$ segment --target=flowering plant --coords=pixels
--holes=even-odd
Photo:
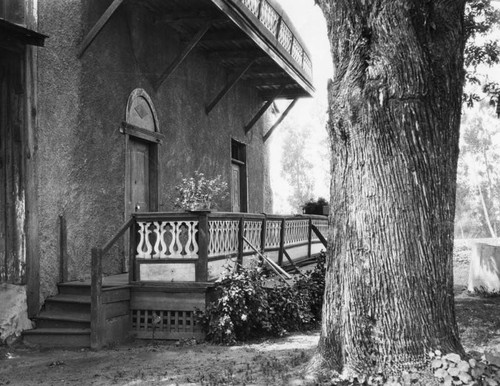
[[[218,175],[214,178],[208,178],[202,173],[198,171],[195,171],[194,176],[189,178],[183,178],[181,183],[175,187],[178,195],[175,201],[175,206],[187,210],[211,209],[216,206],[216,201],[224,199],[228,194],[228,184],[223,180],[221,175]]]

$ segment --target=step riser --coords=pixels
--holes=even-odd
[[[90,347],[90,334],[82,335],[65,335],[43,334],[39,335],[24,335],[24,343],[28,345],[34,345],[42,347],[71,347],[75,348],[80,347]]]
[[[90,329],[90,322],[83,322],[60,320],[37,319],[36,322],[36,328],[69,328],[76,329],[80,328],[85,329]]]
[[[75,313],[80,313],[78,314],[87,313],[90,315],[90,304],[86,303],[80,303],[62,302],[52,301],[48,298],[45,303],[45,310],[51,312],[63,312],[68,314]]]
[[[59,292],[59,294],[80,295],[85,295],[90,296],[91,290],[90,291],[90,286],[76,286],[60,285],[58,286]]]

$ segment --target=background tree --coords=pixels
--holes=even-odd
[[[304,145],[308,141],[310,127],[299,127],[295,125],[287,128],[287,133],[283,141],[282,170],[282,174],[291,187],[290,195],[288,197],[289,203],[295,213],[302,213],[302,207],[304,203],[313,197],[313,191],[314,181],[311,172],[313,165],[308,159],[305,153],[305,149]]]
[[[484,101],[476,104],[475,109],[466,111],[462,118],[460,154],[458,168],[456,223],[456,234],[465,237],[498,237],[500,229],[500,170],[498,166],[500,162],[500,121],[490,115],[489,108]],[[477,221],[469,221],[474,218]]]
[[[464,16],[465,0],[394,1],[390,0],[316,0],[326,17],[335,75],[329,86],[329,133],[332,145],[331,219],[322,328],[318,350],[311,363],[312,370],[325,367],[348,375],[381,371],[388,373],[424,362],[429,350],[439,347],[444,351],[462,352],[455,320],[451,269],[452,265],[453,233],[460,116],[463,80],[463,54],[465,42]]]

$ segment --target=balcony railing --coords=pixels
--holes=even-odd
[[[293,32],[293,28],[289,25],[285,19],[268,0],[232,0],[236,3],[239,3],[248,9],[272,35],[278,41],[281,46],[305,72],[310,77],[312,77],[312,63],[308,54],[299,40],[297,34]]]

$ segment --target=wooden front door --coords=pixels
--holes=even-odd
[[[140,140],[132,139],[129,142],[129,182],[128,186],[130,187],[128,206],[128,213],[141,212],[148,212],[151,206],[150,191],[150,145],[146,142]]]
[[[26,251],[25,214],[25,186],[23,154],[24,104],[24,90],[21,73],[22,59],[20,54],[0,49],[0,283],[4,282],[20,284],[25,282]]]

